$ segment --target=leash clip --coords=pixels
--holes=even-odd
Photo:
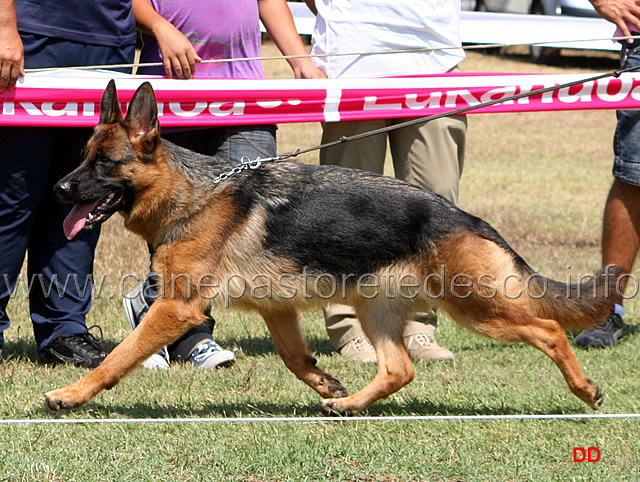
[[[273,157],[262,159],[259,157],[254,160],[249,159],[247,156],[242,156],[240,160],[240,164],[229,171],[229,172],[221,174],[214,179],[214,184],[218,184],[234,175],[239,173],[246,169],[250,169],[255,170],[260,168],[265,162],[276,161],[281,159],[281,157]]]
[[[252,161],[245,157],[241,158],[243,159],[243,164],[247,165],[249,169],[253,169],[254,170],[260,168],[262,164],[264,161],[260,159],[260,157],[257,158],[253,161]]]

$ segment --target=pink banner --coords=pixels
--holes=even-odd
[[[584,79],[590,76],[580,74],[451,74],[440,76],[374,79],[300,80],[261,80],[197,79],[185,81],[135,76],[116,77],[118,93],[124,109],[138,86],[147,79],[152,83],[157,97],[160,123],[164,126],[203,126],[352,120],[372,118],[391,118],[427,116],[504,98],[542,88]],[[98,123],[100,99],[112,73],[73,71],[56,71],[45,74],[28,74],[13,91],[0,94],[0,125],[61,126],[93,126]],[[469,113],[484,113],[600,109],[628,109],[640,107],[640,74],[624,74],[618,78],[607,78],[474,110]]]

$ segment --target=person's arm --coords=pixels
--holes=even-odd
[[[309,9],[311,10],[314,15],[317,15],[317,9],[315,5],[315,0],[304,0]]]
[[[24,51],[22,41],[18,33],[16,15],[13,0],[0,0],[0,93],[8,89],[10,90],[14,89],[18,78],[25,75],[24,68]]]
[[[166,76],[171,79],[173,70],[178,78],[189,79],[195,74],[195,64],[201,60],[190,41],[175,27],[168,21],[156,12],[148,0],[133,0],[132,5],[138,29],[156,38],[161,53]]]
[[[620,30],[624,36],[631,36],[631,31],[630,27],[636,32],[640,32],[640,7],[636,0],[590,0],[595,9],[601,17],[615,24]],[[633,41],[631,38],[629,42]]]
[[[260,17],[267,31],[272,38],[283,55],[309,55],[299,35],[296,30],[292,15],[287,5],[285,0],[258,0]],[[299,79],[322,78],[327,78],[313,63],[310,58],[289,59],[287,60],[292,68],[295,78]]]

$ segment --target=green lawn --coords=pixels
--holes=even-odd
[[[457,420],[293,422],[247,422],[0,425],[0,480],[94,481],[185,480],[431,480],[435,481],[516,480],[608,480],[631,481],[640,479],[639,419],[573,419],[563,420]],[[461,185],[461,207],[490,221],[535,269],[557,279],[593,272],[599,265],[602,210],[610,183],[614,111],[470,115],[466,166]],[[72,367],[51,368],[38,366],[25,297],[18,296],[11,306],[12,326],[6,333],[5,362],[0,371],[0,419],[38,420],[257,417],[320,417],[317,395],[290,374],[276,354],[263,322],[253,314],[217,313],[216,341],[237,353],[237,364],[233,368],[208,372],[174,364],[168,372],[137,371],[112,390],[100,394],[86,406],[67,413],[50,414],[43,403],[43,393],[75,381],[87,371]],[[500,415],[588,414],[593,412],[570,393],[555,365],[540,352],[524,345],[505,345],[470,334],[443,317],[437,339],[457,355],[454,363],[416,364],[416,378],[409,386],[366,411],[365,416]],[[142,278],[149,267],[144,244],[123,230],[118,217],[105,225],[95,268],[96,277],[105,279],[103,290],[96,298],[88,323],[102,326],[105,346],[113,347],[129,332],[119,297],[135,285],[133,279],[120,283],[130,273]],[[583,369],[607,393],[600,414],[640,414],[640,338],[633,326],[621,345],[613,350],[576,352]],[[471,53],[462,68],[467,71],[527,72],[589,72],[615,69],[617,64],[610,56],[563,56],[564,64],[550,67],[531,65],[520,51],[513,49],[500,56]],[[304,329],[319,362],[353,393],[374,378],[375,367],[346,361],[332,353],[318,312],[304,315]],[[280,152],[308,147],[319,142],[318,125],[280,126]],[[573,447],[598,447],[602,459],[593,463],[573,463]],[[634,298],[625,302],[628,322],[637,326],[640,309]],[[289,75],[284,67],[269,64],[266,69],[271,77]],[[317,153],[301,161],[317,162]]]

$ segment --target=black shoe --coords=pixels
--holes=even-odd
[[[106,358],[106,353],[90,333],[84,333],[82,334],[56,337],[52,342],[39,353],[39,361],[43,364],[72,364],[86,368],[95,368]]]
[[[592,330],[583,330],[575,339],[576,345],[582,348],[605,348],[617,346],[619,340],[622,338],[625,324],[623,322],[621,316],[614,312],[612,312],[599,324]]]

